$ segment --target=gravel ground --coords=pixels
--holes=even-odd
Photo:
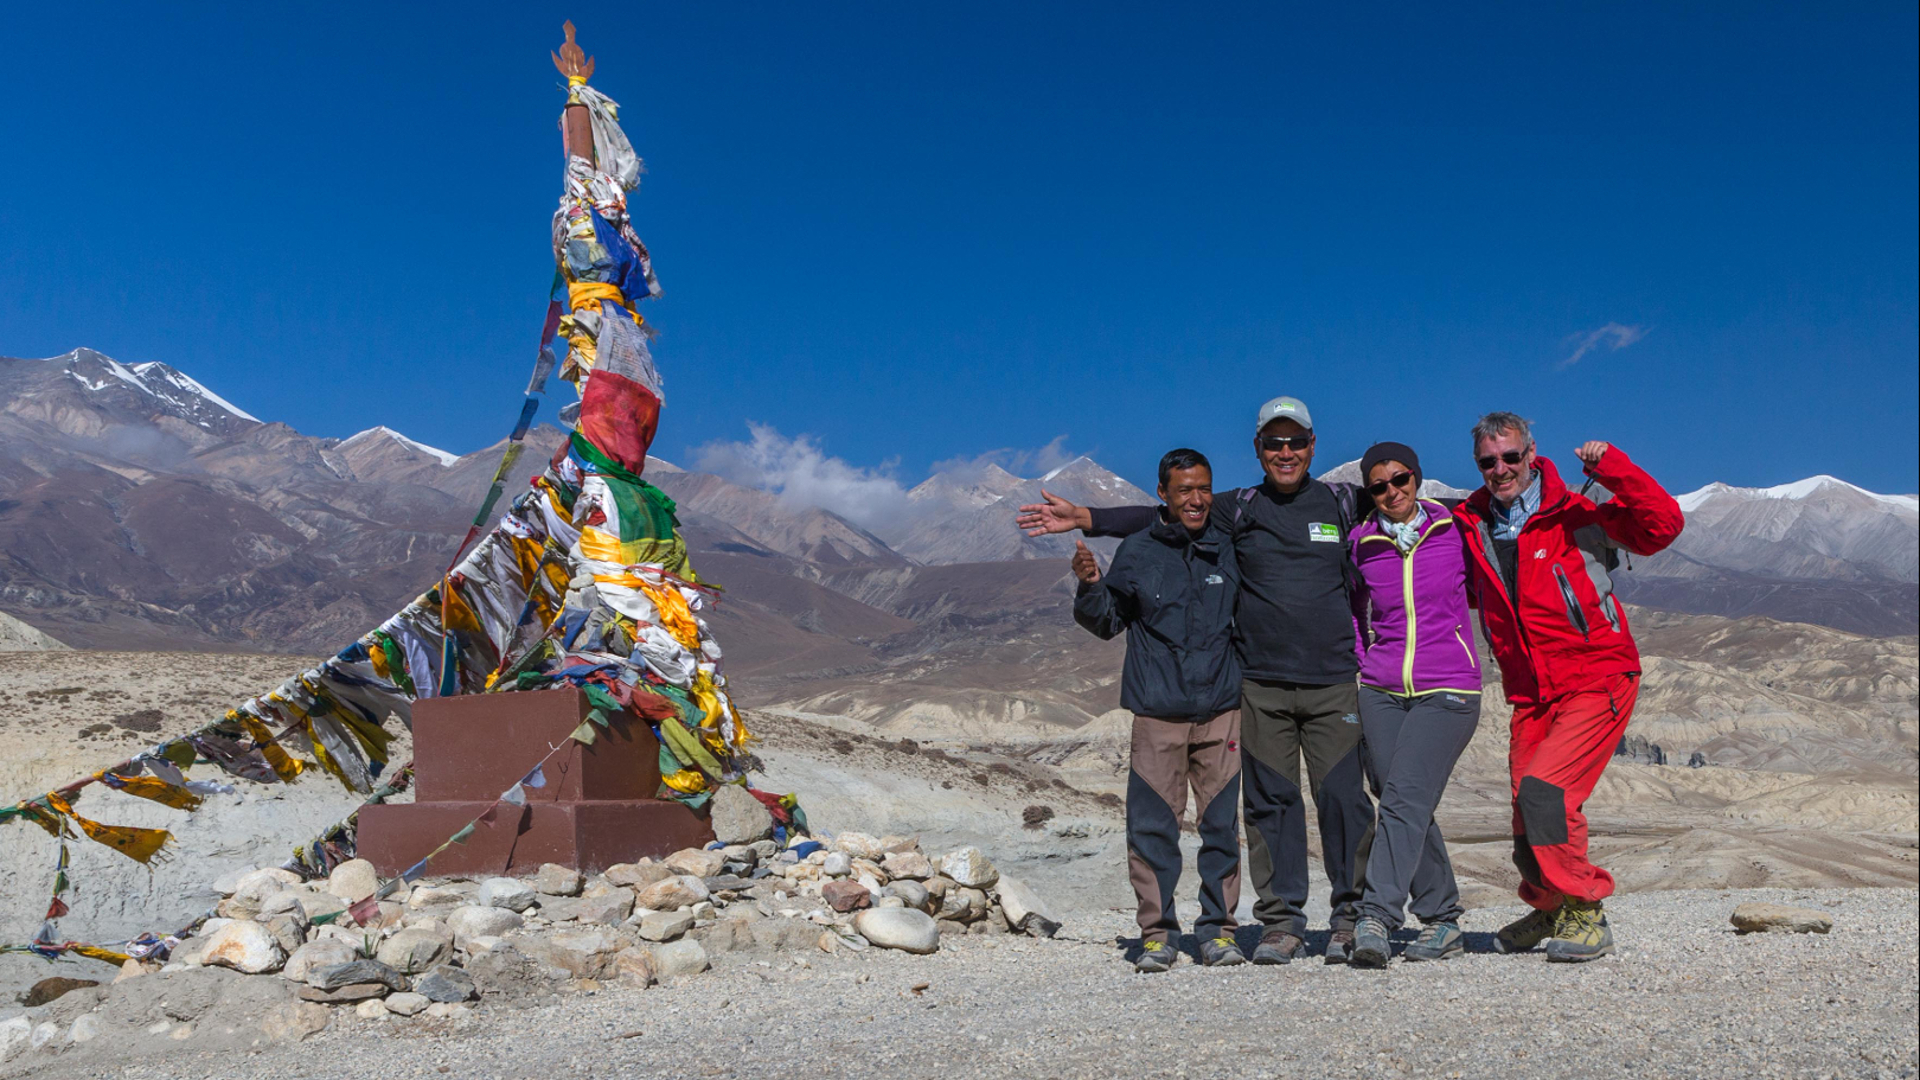
[[[38,1051],[0,1071],[35,1077],[401,1078],[806,1077],[850,1075],[1183,1077],[1242,1076],[1634,1077],[1915,1076],[1920,937],[1913,890],[1746,890],[1649,893],[1618,898],[1608,904],[1620,946],[1617,956],[1583,966],[1548,965],[1541,956],[1505,957],[1489,953],[1491,932],[1521,909],[1476,909],[1465,921],[1474,953],[1445,963],[1362,971],[1311,963],[1211,970],[1186,962],[1160,977],[1133,975],[1117,939],[1132,936],[1125,914],[1105,913],[1071,919],[1059,940],[972,936],[948,942],[931,958],[892,953],[725,956],[716,971],[654,990],[575,992],[521,1009],[489,1001],[465,1021],[361,1021],[342,1009],[327,1031],[302,1044],[219,1054],[179,1043],[161,1056],[108,1057],[90,1047],[50,1057]],[[1726,919],[1734,905],[1752,899],[1814,906],[1835,914],[1831,935],[1734,935]]]

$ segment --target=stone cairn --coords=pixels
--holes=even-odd
[[[1060,925],[1032,890],[999,871],[977,846],[929,856],[915,837],[844,832],[829,838],[798,837],[785,848],[771,838],[773,820],[753,797],[722,788],[712,818],[724,842],[584,874],[566,866],[546,864],[529,877],[428,878],[383,901],[360,923],[349,913],[349,899],[368,895],[378,880],[372,863],[357,858],[308,883],[278,866],[233,873],[213,885],[225,899],[163,965],[129,960],[115,982],[208,966],[291,983],[296,1000],[268,1013],[262,1022],[265,1037],[301,1039],[326,1028],[338,1009],[365,1019],[468,1018],[484,1003],[530,998],[557,989],[641,988],[700,976],[716,954],[736,952],[846,953],[878,948],[930,955],[954,935],[1019,934],[1050,938]],[[18,1051],[45,1044],[51,1050],[96,1037],[97,1013],[85,1013],[65,1024],[16,1022]],[[44,980],[51,995],[92,983]]]

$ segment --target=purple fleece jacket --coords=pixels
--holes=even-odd
[[[1414,695],[1446,691],[1476,693],[1481,689],[1480,661],[1475,650],[1468,592],[1472,578],[1465,545],[1454,516],[1440,504],[1421,500],[1429,518],[1412,550],[1403,555],[1372,514],[1351,533],[1351,556],[1357,571],[1353,600],[1360,627],[1360,683],[1396,694]]]

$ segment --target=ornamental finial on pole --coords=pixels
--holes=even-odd
[[[594,59],[586,56],[575,40],[575,28],[569,19],[563,26],[565,40],[558,52],[552,54],[554,64],[561,74],[567,77],[570,86],[578,86],[590,79],[594,71]]]

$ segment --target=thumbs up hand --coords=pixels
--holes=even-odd
[[[1076,540],[1076,550],[1072,558],[1072,571],[1078,579],[1087,584],[1095,584],[1100,580],[1101,574],[1094,554],[1083,541]]]

